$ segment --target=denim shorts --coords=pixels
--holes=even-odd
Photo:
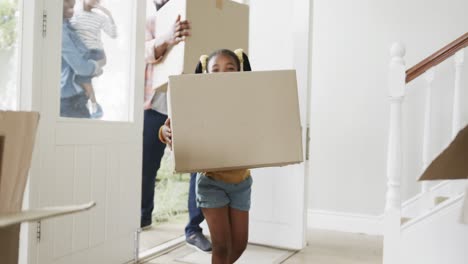
[[[249,211],[251,202],[251,195],[252,177],[250,176],[241,182],[236,184],[228,183],[222,181],[218,181],[200,173],[197,173],[196,183],[196,195],[197,207],[206,208],[218,208],[226,206],[243,211]]]

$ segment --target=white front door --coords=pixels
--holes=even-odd
[[[112,0],[102,1],[112,14],[117,28],[117,38],[113,39],[103,33],[102,40],[107,59],[103,74],[92,79],[97,100],[102,107],[104,114],[101,119],[73,118],[65,118],[60,116],[60,108],[62,48],[62,8],[63,0],[42,0],[37,2],[40,17],[36,17],[36,22],[45,20],[44,30],[36,40],[42,51],[35,56],[35,70],[39,77],[32,93],[32,108],[39,111],[41,115],[36,147],[30,177],[29,208],[87,203],[93,200],[98,204],[88,212],[43,221],[40,225],[40,236],[36,238],[37,224],[31,224],[29,230],[28,263],[62,263],[66,264],[79,263],[125,263],[134,259],[135,239],[136,231],[139,227],[140,209],[143,101],[144,73],[143,49],[145,14],[144,2]],[[76,1],[76,5],[81,5],[83,1]]]
[[[308,125],[307,120],[309,106],[308,101],[309,94],[308,83],[310,42],[309,38],[311,1],[303,1],[299,0],[289,1],[274,0],[264,1],[249,1],[250,9],[250,59],[253,70],[296,69],[298,82],[300,108],[304,139],[304,151],[306,151],[306,133]],[[306,244],[306,181],[308,173],[308,160],[298,165],[276,168],[257,169],[252,171],[254,182],[252,189],[252,207],[250,217],[250,228],[249,241],[253,243],[298,250],[304,248]]]

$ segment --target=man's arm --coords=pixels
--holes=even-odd
[[[100,73],[101,69],[100,65],[96,61],[84,59],[84,54],[82,54],[70,38],[69,35],[64,32],[62,36],[62,56],[67,63],[69,64],[72,69],[77,75],[90,76]]]
[[[159,61],[161,56],[156,55],[161,51],[157,52],[157,48],[157,47],[161,47],[158,50],[162,49],[164,42],[165,44],[164,36],[160,36],[157,38],[154,36],[155,32],[155,18],[153,17],[149,19],[148,19],[146,23],[145,36],[145,59],[146,63],[150,64],[154,64],[158,62]],[[167,50],[167,45],[166,48]]]

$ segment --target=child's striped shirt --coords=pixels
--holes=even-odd
[[[117,38],[117,31],[115,23],[111,19],[104,15],[97,12],[80,10],[81,11],[77,11],[70,21],[73,27],[84,43],[88,49],[98,49],[103,50],[103,44],[101,38],[101,30],[105,32],[109,37],[113,38]]]

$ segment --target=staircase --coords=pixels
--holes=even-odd
[[[462,225],[459,221],[463,205],[466,188],[468,184],[466,180],[432,182],[422,182],[421,187],[421,192],[410,199],[402,203],[401,193],[402,171],[404,161],[402,157],[402,127],[402,109],[403,101],[408,91],[408,84],[414,80],[422,81],[425,87],[424,134],[422,138],[422,171],[426,169],[435,157],[434,151],[430,149],[432,129],[432,102],[438,99],[433,97],[432,89],[438,65],[447,60],[453,60],[454,68],[453,106],[451,119],[452,123],[450,141],[468,122],[463,105],[467,105],[467,99],[460,96],[468,94],[468,76],[464,72],[465,51],[468,44],[468,32],[408,70],[405,65],[405,47],[401,44],[395,43],[391,49],[391,58],[389,73],[389,87],[391,106],[387,164],[387,184],[386,205],[384,217],[384,243],[383,264],[439,264],[443,263],[452,264],[468,264],[468,225]],[[443,149],[439,149],[436,154],[440,153]]]

